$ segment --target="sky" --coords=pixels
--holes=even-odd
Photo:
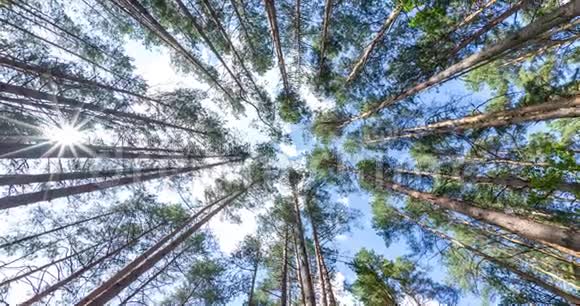
[[[401,240],[388,247],[372,228],[372,215],[370,209],[368,193],[355,192],[347,196],[337,195],[334,200],[344,205],[360,210],[361,217],[351,232],[336,237],[334,244],[342,256],[341,260],[348,261],[363,247],[371,249],[391,260],[409,253],[405,241]],[[159,90],[168,90],[181,87],[206,88],[190,75],[185,75],[173,69],[166,48],[147,49],[137,41],[129,41],[126,46],[126,54],[133,58],[137,73],[145,79],[153,92]],[[227,254],[234,250],[237,245],[245,235],[253,233],[257,228],[255,215],[273,203],[266,203],[262,210],[252,211],[244,210],[240,212],[242,224],[233,224],[218,217],[209,224],[216,237],[223,252]],[[309,137],[305,125],[284,124],[282,129],[290,135],[292,142],[279,144],[278,167],[289,165],[297,167],[305,164],[306,155],[316,144],[315,140]],[[234,118],[226,115],[227,122],[226,126],[232,128],[242,140],[252,144],[268,141],[268,136],[258,130],[253,123],[257,117],[252,109],[247,108],[246,117]],[[351,284],[355,279],[355,275],[344,262],[337,262],[337,272],[333,281],[342,305],[358,305],[353,297],[345,288],[345,284]],[[450,81],[442,89],[432,90],[420,97],[435,102],[445,101],[451,96],[458,96],[468,94],[459,81]],[[275,66],[263,76],[257,76],[258,81],[273,98],[281,85],[277,66]],[[333,107],[333,101],[319,99],[304,85],[299,91],[311,110],[322,110]],[[420,266],[428,268],[429,276],[438,281],[446,282],[445,271],[437,261],[438,257],[429,257]],[[465,294],[461,297],[459,306],[471,306],[481,304],[480,299],[472,294]],[[475,100],[486,100],[487,94],[472,94]],[[202,51],[202,55],[207,62],[215,61],[210,54]],[[213,110],[219,110],[210,100],[203,104]],[[240,297],[229,304],[239,306],[245,297]],[[196,181],[196,190],[203,191],[203,186]],[[430,302],[428,306],[439,305],[435,302]],[[210,185],[210,178],[202,180]],[[413,305],[412,301],[404,301],[408,305]]]

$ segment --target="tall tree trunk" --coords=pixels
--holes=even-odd
[[[442,239],[449,241],[459,247],[463,248],[476,255],[516,275],[524,280],[535,284],[563,298],[576,305],[580,304],[580,298],[566,292],[548,283],[534,275],[527,272],[522,271],[516,267],[495,257],[486,254],[479,250],[451,237],[444,233],[422,223],[416,221],[409,216],[397,210],[397,214],[409,221],[421,227],[422,229],[435,235]]]
[[[479,15],[486,9],[492,6],[498,0],[490,0],[487,2],[478,9],[473,12],[465,17],[462,21],[456,24],[448,31],[446,36],[449,36],[460,28],[470,24],[471,23],[476,20]]]
[[[300,262],[302,283],[303,289],[305,296],[305,306],[316,306],[315,295],[311,275],[311,269],[310,269],[304,233],[303,225],[300,213],[300,208],[299,204],[298,193],[295,185],[291,185],[292,190],[294,206],[294,210],[296,226],[294,227],[298,245],[298,253]]]
[[[319,78],[322,74],[325,60],[326,52],[326,48],[328,37],[328,31],[330,24],[330,20],[332,12],[332,4],[333,6],[332,0],[325,0],[325,4],[324,11],[322,31],[321,35],[320,50],[319,76]]]
[[[244,19],[238,8],[236,1],[237,0],[230,0],[239,24],[243,32],[249,47],[250,51],[251,52],[255,52],[253,51],[257,49],[256,48],[253,43],[251,35],[249,33],[248,29],[246,28]]]
[[[449,180],[460,181],[482,184],[503,185],[515,189],[525,188],[530,189],[534,188],[530,181],[518,177],[513,175],[499,176],[492,177],[486,176],[464,175],[454,175],[434,173],[425,171],[417,171],[398,168],[392,170],[396,173],[427,177],[449,179]],[[576,191],[580,190],[580,183],[571,183],[563,182],[558,184],[554,188],[557,190],[573,193]]]
[[[160,178],[173,176],[194,171],[207,169],[232,162],[230,161],[217,163],[194,167],[187,167],[175,169],[168,171],[149,174],[148,173],[125,177],[99,182],[67,187],[52,189],[36,192],[28,193],[12,196],[8,196],[0,198],[0,210],[22,206],[38,202],[46,201],[50,201],[54,199],[92,192],[131,184],[139,182],[143,182]]]
[[[449,58],[455,58],[458,52],[459,52],[475,40],[479,38],[489,31],[495,27],[500,23],[517,12],[524,7],[524,5],[530,0],[520,0],[503,13],[493,19],[473,34],[463,40],[456,46],[452,49],[449,55]]]
[[[47,93],[24,87],[0,82],[0,92],[4,92],[16,95],[27,97],[33,99],[43,100],[48,102],[18,101],[19,103],[31,105],[31,106],[42,105],[53,107],[53,105],[59,105],[72,108],[81,113],[86,113],[87,110],[103,114],[132,120],[165,127],[183,130],[189,132],[206,136],[210,136],[208,132],[202,131],[180,126],[155,119],[132,113],[125,112],[107,108],[93,104],[85,103],[73,99]]]
[[[78,83],[80,84],[111,91],[129,95],[141,99],[157,103],[164,106],[169,106],[160,100],[152,98],[136,92],[120,88],[84,78],[84,77],[72,75],[66,73],[58,69],[58,67],[44,67],[23,62],[17,60],[6,56],[0,56],[0,65],[25,72],[34,73],[43,76],[47,76]]]
[[[137,0],[110,0],[122,10],[150,31],[171,48],[186,59],[190,64],[198,69],[202,72],[204,78],[209,80],[213,85],[220,89],[231,101],[235,101],[230,91],[223,87],[220,82],[205,66],[201,61],[196,58],[189,52],[165,29],[163,27]]]
[[[255,305],[254,300],[254,295],[255,285],[257,277],[258,267],[259,263],[257,260],[254,266],[252,277],[250,289],[248,296],[248,306],[253,306]]]
[[[106,213],[102,214],[88,218],[82,219],[75,222],[69,223],[61,226],[55,227],[51,229],[37,234],[31,235],[2,244],[0,244],[0,249],[4,248],[24,242],[46,235],[65,229],[70,227],[88,222],[105,217],[118,213],[119,212],[113,211]]]
[[[327,292],[326,279],[324,274],[322,254],[317,230],[316,223],[313,219],[311,213],[310,218],[311,222],[314,245],[315,255],[317,264],[317,268],[319,279],[321,292],[322,302],[322,306],[327,306],[328,304]]]
[[[58,144],[53,142],[45,142],[34,144],[29,144],[9,142],[1,142],[0,136],[0,159],[4,159],[8,158],[13,159],[17,158],[32,159],[59,158],[83,158],[100,159],[104,158],[119,159],[152,159],[175,160],[193,160],[215,158],[238,158],[243,157],[238,154],[226,154],[222,155],[216,154],[201,155],[184,153],[180,154],[157,154],[136,152],[130,147],[117,147],[97,146],[80,144],[71,146]],[[136,148],[138,152],[140,148]]]
[[[474,203],[453,199],[443,196],[437,196],[433,194],[419,191],[391,182],[381,181],[382,186],[390,190],[407,195],[414,199],[427,202],[437,206],[441,208],[449,210],[489,224],[495,225],[508,231],[530,240],[553,247],[565,253],[573,256],[580,257],[580,235],[574,231],[560,228],[556,226],[544,224],[531,220],[507,214],[489,209],[477,207]]]
[[[272,38],[278,61],[278,63],[285,93],[290,95],[290,87],[287,74],[285,62],[280,39],[279,34],[275,5],[274,0],[264,0],[266,10],[268,17],[270,25],[271,33]]]
[[[580,14],[580,7],[575,0],[570,2],[558,8],[554,11],[539,18],[519,31],[508,36],[503,40],[489,46],[478,53],[472,55],[452,65],[423,82],[405,90],[399,94],[389,97],[367,111],[362,112],[355,116],[348,119],[342,123],[341,128],[353,122],[367,118],[379,112],[383,109],[389,106],[401,101],[435,85],[442,83],[494,60],[506,53],[523,45],[530,40],[543,33],[553,28],[570,20]]]
[[[302,25],[301,20],[302,16],[301,11],[301,0],[296,0],[295,5],[295,37],[296,49],[297,57],[295,67],[296,65],[296,77],[299,87],[301,83],[301,74],[302,68],[301,70],[302,58],[302,31],[301,33]]]
[[[37,302],[39,302],[44,298],[50,294],[61,288],[67,284],[71,281],[81,276],[88,271],[97,265],[105,263],[105,261],[110,259],[115,256],[128,247],[137,243],[139,239],[150,233],[164,224],[160,224],[153,227],[144,232],[135,238],[127,242],[114,250],[109,252],[100,258],[88,264],[82,268],[76,271],[67,277],[48,287],[42,291],[36,294],[32,297],[24,302],[18,304],[25,306],[32,305]]]
[[[397,139],[412,138],[417,138],[429,135],[455,133],[461,134],[467,129],[477,129],[495,127],[499,127],[529,122],[533,122],[563,118],[571,118],[580,117],[580,95],[576,95],[571,97],[561,98],[557,101],[553,102],[546,102],[541,104],[517,108],[512,110],[500,111],[476,115],[455,119],[446,120],[418,127],[405,129],[392,136],[381,137],[377,139],[369,140],[365,140],[365,144],[375,144]]]
[[[174,239],[165,246],[161,247],[166,243],[161,244],[157,244],[148,250],[145,258],[139,257],[136,259],[137,263],[130,263],[131,269],[123,269],[109,280],[97,288],[76,305],[103,305],[113,298],[151,268],[169,253],[173,251],[213,217],[241,196],[256,183],[252,182],[249,186],[229,197],[225,201],[195,224],[178,235],[179,231],[175,231],[171,233],[162,240],[168,241]],[[208,206],[215,206],[219,202],[214,202]]]
[[[303,284],[301,263],[299,253],[299,249],[297,240],[296,236],[296,232],[294,229],[293,234],[294,252],[296,269],[295,270],[296,274],[296,278],[300,293],[302,305],[306,305],[306,298],[304,290],[304,286]]]
[[[189,10],[181,0],[175,0],[179,8],[189,21],[189,22],[196,30],[205,43],[212,52],[216,57],[230,76],[233,79],[240,89],[242,93],[247,92],[237,76],[230,68],[223,58],[220,53],[205,33],[203,26],[198,23],[196,18],[193,16]]]
[[[282,270],[280,282],[280,291],[281,289],[280,304],[281,306],[285,306],[289,305],[288,302],[288,276],[287,278],[288,270],[288,255],[289,239],[288,226],[286,224],[284,234],[284,245],[282,265]]]
[[[354,65],[350,73],[347,78],[346,83],[349,83],[353,81],[363,69],[376,45],[382,40],[384,36],[390,29],[399,15],[403,8],[401,4],[397,4],[397,5],[394,9],[389,15],[380,29],[375,35],[373,39],[367,46],[357,60]]]

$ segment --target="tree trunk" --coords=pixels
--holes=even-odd
[[[328,39],[328,32],[332,10],[332,0],[325,0],[324,15],[323,20],[323,24],[321,36],[320,51],[319,76],[321,76],[323,71],[323,66],[325,61],[326,47],[326,42]]]
[[[299,260],[300,262],[302,283],[303,289],[305,296],[305,306],[316,306],[315,295],[312,283],[311,272],[309,264],[304,233],[303,226],[300,213],[300,208],[299,204],[298,193],[295,185],[291,185],[292,189],[294,205],[294,211],[296,224],[295,228],[295,235],[297,239]]]
[[[399,3],[389,15],[380,29],[375,35],[372,41],[367,46],[363,51],[359,58],[356,62],[347,78],[346,83],[352,82],[363,69],[371,54],[377,44],[382,40],[384,36],[390,29],[394,23],[398,16],[402,10],[402,5]]]
[[[497,226],[527,239],[553,247],[565,253],[573,256],[580,257],[580,235],[572,230],[567,230],[551,225],[544,224],[534,221],[484,208],[480,208],[473,203],[418,191],[399,184],[388,182],[382,182],[382,185],[386,188],[409,196],[415,199],[427,202],[442,208],[465,215],[476,220]]]
[[[176,237],[163,248],[163,244],[157,244],[145,252],[148,255],[144,258],[138,256],[136,264],[131,263],[127,266],[132,268],[130,269],[124,268],[109,280],[97,288],[76,305],[103,305],[113,298],[151,268],[168,254],[174,250],[191,236],[214,216],[221,211],[238,198],[247,192],[247,190],[253,186],[255,182],[244,189],[231,196],[216,208],[181,234],[177,235],[180,231],[175,231],[171,233],[162,240],[168,241]],[[216,205],[219,202],[214,202],[208,206]]]
[[[283,253],[282,272],[280,283],[280,288],[281,292],[280,303],[281,306],[288,306],[288,288],[287,284],[288,280],[287,273],[288,275],[288,250],[289,238],[288,227],[286,224],[284,234],[284,249]]]
[[[32,305],[35,303],[40,301],[47,296],[57,290],[79,277],[94,267],[105,262],[107,260],[118,254],[126,248],[138,242],[139,239],[146,235],[150,233],[161,226],[163,224],[159,224],[144,232],[137,237],[126,243],[114,250],[110,252],[98,259],[92,262],[63,279],[43,290],[24,302],[18,304],[24,306]]]
[[[131,147],[112,147],[78,144],[78,147],[74,145],[70,146],[47,141],[42,143],[35,144],[13,143],[0,142],[0,159],[4,159],[8,158],[13,159],[17,158],[32,159],[57,158],[83,158],[100,159],[104,158],[119,159],[144,159],[185,160],[189,159],[194,160],[212,158],[237,158],[242,157],[237,154],[215,155],[171,154],[159,154],[132,152]],[[141,148],[136,148],[138,152]]]
[[[469,116],[457,119],[446,120],[418,127],[405,129],[392,136],[387,136],[372,140],[365,140],[365,144],[371,144],[380,143],[392,140],[410,138],[417,138],[429,135],[455,133],[462,134],[468,129],[477,129],[495,127],[500,127],[528,122],[533,122],[563,118],[571,118],[580,117],[580,95],[576,95],[571,97],[562,98],[555,102],[550,102],[508,110]]]
[[[119,88],[109,85],[92,80],[89,80],[82,77],[71,75],[59,70],[58,68],[46,67],[38,66],[23,62],[4,56],[0,56],[0,65],[26,72],[35,73],[41,76],[45,76],[54,77],[62,80],[66,80],[93,87],[129,95],[135,97],[145,100],[157,103],[164,106],[170,106],[159,100],[128,90]]]
[[[274,0],[264,0],[265,6],[269,21],[271,30],[271,34],[272,38],[278,61],[278,63],[285,93],[290,95],[290,88],[283,54],[280,40]]]
[[[495,27],[500,23],[517,12],[524,7],[524,5],[530,0],[520,0],[503,13],[493,19],[476,32],[460,42],[457,46],[452,49],[449,55],[449,59],[455,58],[458,53],[472,42],[477,39]]]
[[[50,104],[42,103],[44,102],[18,101],[21,103],[25,103],[32,106],[45,104],[46,105],[55,104],[73,108],[76,111],[82,113],[86,113],[87,110],[107,115],[114,116],[118,118],[124,118],[165,127],[182,130],[196,134],[200,134],[208,137],[210,133],[180,126],[144,116],[137,114],[125,112],[107,108],[93,104],[85,103],[77,101],[77,100],[47,93],[23,87],[0,82],[0,92],[4,92],[39,100],[50,101]]]
[[[257,277],[258,267],[258,261],[256,261],[253,272],[252,277],[250,290],[248,296],[248,306],[253,306],[255,305],[253,295],[254,297],[254,290]]]
[[[168,32],[163,27],[137,0],[110,0],[116,5],[139,23],[150,31],[171,48],[186,59],[191,64],[202,72],[204,78],[208,79],[211,83],[222,91],[231,101],[235,101],[231,93],[222,86],[220,81],[205,67],[203,63],[196,58],[189,52]]]
[[[460,28],[470,24],[471,23],[476,20],[479,15],[486,9],[493,5],[497,0],[489,0],[489,1],[479,8],[467,16],[460,22],[453,26],[446,36],[449,36]]]
[[[560,289],[548,283],[532,274],[522,271],[510,264],[499,259],[486,254],[479,250],[449,236],[444,233],[434,229],[428,226],[416,221],[410,217],[398,211],[399,215],[411,222],[419,226],[424,230],[432,233],[437,236],[471,252],[472,253],[483,258],[484,259],[505,269],[516,275],[522,279],[535,284],[567,300],[573,304],[576,305],[580,304],[580,299],[571,294],[567,293]]]
[[[252,41],[252,37],[250,35],[248,30],[245,25],[245,22],[243,18],[241,13],[239,11],[237,5],[236,0],[230,0],[231,3],[235,13],[238,19],[239,24],[243,32],[251,52],[254,52],[256,49]]]
[[[0,245],[0,249],[31,240],[42,236],[62,230],[67,228],[73,226],[81,224],[118,213],[118,212],[113,211],[106,213],[102,214],[89,218],[84,219],[71,223],[56,227],[44,232],[28,236],[9,242]]]
[[[173,176],[194,171],[207,169],[232,162],[230,161],[217,163],[201,166],[180,168],[168,171],[149,174],[148,173],[125,177],[93,183],[89,183],[81,185],[52,189],[36,192],[28,193],[12,196],[8,196],[0,198],[0,210],[22,206],[38,202],[46,201],[50,201],[54,199],[103,190],[115,187],[118,187],[135,183],[158,179],[160,178]]]
[[[315,251],[315,255],[317,264],[317,268],[319,276],[320,287],[322,300],[322,305],[327,306],[328,304],[327,292],[326,281],[323,269],[323,262],[321,249],[318,237],[317,228],[314,220],[313,220],[311,215],[310,217],[312,229]]]
[[[298,247],[298,244],[296,236],[296,231],[294,230],[293,236],[295,259],[296,271],[296,278],[300,293],[302,305],[306,305],[306,299],[302,277],[301,265]]]
[[[521,188],[531,189],[535,188],[530,181],[512,175],[493,177],[484,176],[462,175],[455,175],[441,174],[423,171],[417,171],[397,168],[392,171],[402,174],[408,174],[418,176],[447,179],[451,180],[468,182],[472,183],[481,184],[502,185],[514,189],[523,189]],[[580,190],[580,183],[571,183],[563,182],[554,187],[557,190],[573,193],[576,191]]]
[[[580,14],[580,5],[575,1],[572,1],[560,7],[553,12],[543,16],[515,33],[475,54],[472,55],[452,65],[423,82],[405,90],[401,93],[387,98],[374,107],[351,118],[342,123],[343,127],[353,122],[367,118],[379,112],[383,109],[427,89],[481,66],[494,60],[506,53],[519,47],[528,41],[554,27],[569,21],[576,16]]]

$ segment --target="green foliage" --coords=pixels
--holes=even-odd
[[[305,104],[304,100],[296,93],[292,92],[288,94],[284,92],[276,97],[276,104],[280,105],[279,114],[281,119],[286,122],[296,124],[305,119],[308,115],[308,111]]]

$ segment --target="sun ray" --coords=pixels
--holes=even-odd
[[[49,143],[52,143],[49,141],[48,141],[40,143],[31,145],[31,146],[26,148],[17,150],[10,152],[5,153],[1,155],[0,154],[0,158],[7,158],[14,154],[19,153],[25,152],[26,151],[31,150],[35,148],[43,146]]]

